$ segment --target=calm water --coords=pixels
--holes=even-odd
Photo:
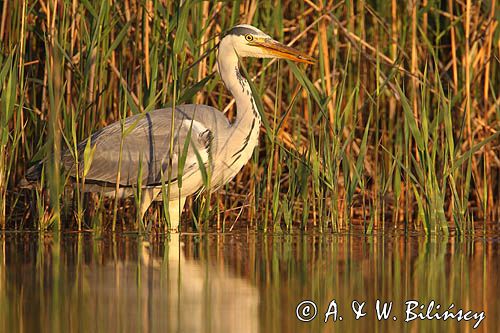
[[[410,332],[473,331],[474,324],[478,323],[478,331],[490,332],[499,331],[500,305],[499,297],[500,243],[498,238],[455,239],[393,236],[335,235],[295,235],[277,236],[243,232],[233,234],[215,235],[181,234],[149,239],[133,235],[95,237],[91,234],[64,234],[60,236],[12,233],[0,234],[0,332],[30,332],[43,330],[53,332],[149,332],[261,332],[406,331]],[[462,319],[404,321],[411,313],[424,315],[432,299],[436,302],[429,315],[442,314],[454,304],[450,311],[456,314],[463,308]],[[297,320],[297,305],[304,300],[315,301],[318,315],[309,323]],[[376,313],[377,300],[393,303],[388,319],[378,321]],[[314,313],[314,307],[305,303],[298,312],[304,319]],[[423,309],[406,310],[412,300],[425,304]],[[356,321],[352,308],[353,300],[358,312],[367,314]],[[332,314],[324,321],[329,305]],[[486,319],[479,320],[482,310]]]

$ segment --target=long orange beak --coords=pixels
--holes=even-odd
[[[310,64],[315,64],[316,60],[308,55],[302,52],[290,47],[284,45],[272,39],[261,41],[254,41],[252,44],[261,48],[270,54],[278,58],[288,59],[293,61]]]

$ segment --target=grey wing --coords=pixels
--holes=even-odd
[[[183,110],[182,106],[178,106],[175,111],[172,153],[170,151],[172,127],[172,109],[161,109],[152,111],[148,113],[135,115],[125,120],[122,154],[119,182],[121,186],[134,186],[138,184],[138,180],[142,179],[142,186],[148,186],[161,185],[162,179],[167,183],[169,173],[171,182],[176,181],[178,177],[179,161],[184,160],[183,174],[185,175],[199,168],[199,163],[207,164],[209,160],[210,149],[212,142],[213,135],[210,129],[201,120],[195,120],[189,109]],[[122,138],[122,132],[120,122],[115,122],[90,136],[91,146],[95,148],[89,169],[85,180],[110,184],[116,184],[117,174],[119,167],[120,145]],[[63,159],[64,166],[74,176],[76,172],[73,158],[66,154]],[[87,140],[78,145],[80,159],[79,168],[80,177],[83,176],[84,165],[83,156]],[[203,106],[198,106],[199,112],[207,112]],[[184,144],[187,140],[191,140],[185,151]]]

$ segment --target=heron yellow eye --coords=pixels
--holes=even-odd
[[[246,40],[250,42],[253,41],[253,36],[249,34],[246,34],[245,37]]]

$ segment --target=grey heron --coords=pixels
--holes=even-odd
[[[112,197],[117,196],[122,197],[133,196],[137,184],[142,184],[140,211],[142,218],[154,200],[162,200],[161,191],[166,182],[171,189],[168,193],[168,209],[171,229],[177,230],[185,201],[187,197],[207,187],[215,189],[230,181],[250,159],[258,140],[261,118],[256,106],[249,83],[239,71],[239,58],[247,57],[268,58],[282,58],[309,64],[315,63],[313,58],[301,52],[278,42],[260,30],[250,25],[241,24],[234,27],[228,31],[220,41],[218,49],[217,64],[221,79],[236,101],[237,114],[231,123],[224,114],[215,108],[204,105],[179,105],[174,108],[158,109],[147,113],[133,115],[124,120],[124,129],[130,128],[127,135],[123,135],[122,124],[118,121],[99,130],[77,146],[78,154],[82,157],[89,139],[94,151],[92,161],[85,175],[85,190],[99,192]],[[73,178],[78,171],[81,180],[84,167],[82,160],[76,167],[74,157],[67,150],[62,156],[62,164]],[[25,176],[28,181],[34,181],[40,178],[41,163],[30,168]],[[121,163],[119,158],[121,146]]]

